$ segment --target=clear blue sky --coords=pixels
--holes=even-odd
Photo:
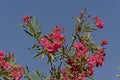
[[[15,53],[17,60],[18,63],[21,64],[30,66],[31,69],[38,69],[42,71],[46,71],[46,66],[42,66],[45,64],[40,62],[36,59],[33,60],[32,57],[34,54],[27,50],[30,47],[34,44],[34,39],[33,39],[25,34],[25,33],[21,27],[20,28],[18,24],[22,22],[21,18],[25,15],[32,15],[37,17],[38,22],[40,22],[42,26],[42,31],[45,33],[49,32],[51,28],[58,24],[61,25],[66,28],[66,32],[70,33],[73,28],[74,24],[74,22],[72,18],[72,16],[78,16],[81,9],[83,8],[87,8],[88,12],[89,13],[94,16],[98,16],[104,21],[105,25],[104,29],[97,32],[95,32],[94,39],[99,41],[103,39],[109,39],[109,43],[107,47],[106,45],[106,57],[105,64],[103,67],[96,69],[95,74],[95,80],[109,80],[107,79],[114,80],[120,80],[114,76],[118,73],[120,73],[117,69],[120,65],[120,61],[118,60],[120,57],[120,46],[119,48],[120,40],[120,36],[119,38],[120,30],[120,24],[119,26],[120,20],[120,9],[119,11],[120,5],[120,0],[67,0],[18,0],[0,0],[0,48],[6,52],[10,51]]]

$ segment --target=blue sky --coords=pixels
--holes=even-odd
[[[107,79],[114,80],[119,80],[115,75],[119,73],[120,73],[117,69],[120,65],[120,60],[119,62],[120,54],[120,50],[119,46],[120,36],[119,38],[120,30],[119,24],[120,18],[120,9],[119,11],[120,4],[120,0],[67,0],[41,0],[1,0],[0,3],[0,49],[4,50],[6,52],[14,52],[18,63],[21,64],[30,66],[31,69],[38,69],[42,71],[46,71],[47,66],[42,66],[45,64],[40,62],[36,59],[33,60],[32,57],[34,54],[27,50],[30,47],[34,44],[34,39],[33,39],[25,34],[20,26],[19,28],[19,24],[22,23],[22,17],[26,15],[30,15],[35,16],[37,17],[37,21],[41,23],[43,33],[48,33],[53,26],[57,25],[61,25],[66,28],[66,35],[69,36],[69,35],[72,30],[74,25],[74,20],[73,22],[72,16],[78,16],[81,9],[83,8],[87,8],[89,14],[93,16],[98,16],[104,21],[105,25],[104,29],[96,32],[93,38],[98,41],[102,40],[103,39],[108,39],[109,43],[106,47],[106,56],[105,65],[102,67],[95,70],[95,80],[109,80]]]

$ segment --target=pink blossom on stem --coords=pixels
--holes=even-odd
[[[102,39],[101,46],[103,46],[108,44],[108,41],[104,39],[103,41]]]
[[[57,48],[52,44],[48,44],[44,47],[47,52],[52,53],[56,52]]]
[[[46,38],[45,37],[41,38],[39,42],[43,47],[47,45],[49,42],[50,41]]]
[[[5,70],[9,70],[11,66],[10,65],[7,61],[6,63],[5,60],[2,60],[0,63],[0,64]]]
[[[60,32],[64,29],[62,27],[57,25],[53,30],[55,32]]]
[[[95,18],[95,23],[98,28],[102,29],[104,26],[104,24],[102,20],[97,16]]]
[[[78,80],[86,80],[86,78],[84,77],[79,76],[77,79]]]
[[[87,77],[92,76],[94,73],[94,67],[89,66],[91,67],[89,67],[88,65]]]
[[[21,80],[21,79],[23,76],[23,67],[21,66],[16,65],[14,68],[12,68],[11,72],[10,70],[10,75],[12,78],[12,80]]]
[[[74,45],[79,55],[80,54],[84,54],[88,52],[88,47],[83,45],[81,42],[76,42],[78,43],[74,43],[76,44]]]
[[[54,38],[56,38],[60,39],[64,37],[63,35],[58,32],[54,32],[53,35]]]
[[[96,65],[97,67],[105,65],[104,64],[104,56],[96,54],[95,56],[96,60]]]
[[[66,74],[66,69],[62,69],[61,72],[62,74]]]
[[[0,60],[3,60],[4,58],[4,51],[0,50]]]
[[[59,39],[55,39],[54,41],[54,45],[57,49],[62,47],[62,43]]]
[[[105,53],[105,49],[104,48],[100,48],[100,50],[99,48],[97,53],[101,55],[104,55]]]
[[[66,76],[61,79],[59,80],[72,80],[68,77],[70,76]]]
[[[88,62],[89,66],[95,66],[96,64],[96,60],[94,56],[90,56],[88,59]]]
[[[30,23],[30,19],[31,21],[32,16],[25,16],[22,18],[23,22],[25,22],[26,25],[29,25]]]

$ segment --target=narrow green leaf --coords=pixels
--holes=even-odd
[[[35,58],[39,56],[43,53],[43,50],[42,49],[37,52],[37,54],[32,58]]]
[[[37,53],[33,58],[35,58],[39,56],[40,54],[41,56],[41,53]]]
[[[90,76],[90,80],[94,80],[94,79],[93,75],[91,78]]]
[[[36,38],[38,39],[40,37],[41,33],[42,32],[37,32]]]
[[[40,58],[40,60],[44,59],[45,55],[44,53]]]
[[[29,31],[25,30],[24,30],[28,35],[33,37],[33,36]]]
[[[72,66],[68,65],[70,64],[64,63],[66,67],[70,68]]]
[[[33,27],[36,27],[36,17],[34,15],[33,23]]]
[[[28,28],[24,25],[22,24],[18,24],[21,25],[19,26],[25,28],[26,29]]]
[[[88,32],[87,39],[88,40],[90,40],[91,34],[92,33]]]
[[[40,24],[38,24],[37,31],[38,32],[40,32]]]
[[[55,58],[53,54],[49,54],[52,60],[56,59]]]
[[[51,58],[48,58],[47,64],[49,64],[51,60]]]
[[[29,30],[33,33],[31,34],[35,34],[35,31],[33,27],[34,26],[28,25]]]

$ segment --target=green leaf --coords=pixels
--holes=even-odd
[[[40,60],[44,59],[45,55],[44,53],[40,58]]]
[[[6,78],[4,75],[3,79],[6,80],[10,80],[10,77],[9,79],[6,75]]]
[[[42,49],[37,52],[37,54],[32,58],[35,58],[39,56],[43,53],[43,50]]]
[[[50,76],[49,75],[46,79],[46,80],[50,80]]]
[[[90,80],[94,80],[94,79],[93,75],[91,78],[90,76]]]
[[[117,69],[120,70],[120,68]]]
[[[30,72],[28,67],[27,65],[24,69],[24,78],[27,78],[28,80],[32,80],[32,77],[29,72]]]
[[[37,31],[38,32],[40,32],[40,24],[38,24]]]
[[[53,54],[49,54],[52,60],[56,59],[55,58]]]
[[[65,62],[66,63],[64,63],[67,68],[70,68],[71,66]]]
[[[36,17],[34,15],[33,23],[33,27],[37,26],[36,25]]]
[[[47,64],[49,64],[51,60],[51,58],[48,58]]]
[[[18,24],[21,25],[19,26],[24,28],[27,29],[27,27],[22,24]]]
[[[41,53],[37,53],[33,58],[35,58],[39,56],[40,54],[41,56]]]
[[[41,33],[42,32],[37,32],[36,38],[38,39],[40,37]]]
[[[35,34],[35,31],[33,27],[34,26],[28,25],[29,30],[33,33],[31,34]]]
[[[32,35],[29,31],[25,30],[24,30],[28,35],[33,37],[33,33]]]
[[[120,75],[115,75],[119,78],[120,78]]]

